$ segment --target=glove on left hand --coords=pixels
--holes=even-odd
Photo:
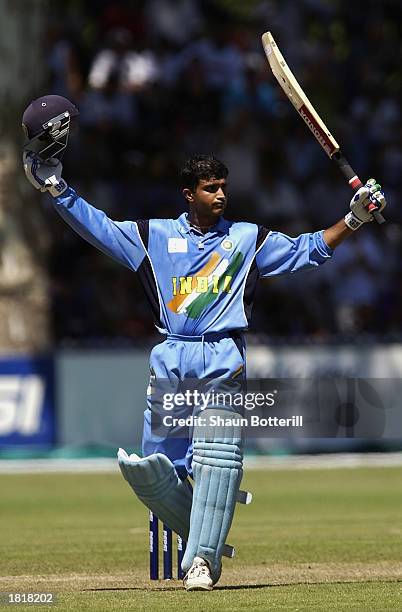
[[[345,222],[351,230],[356,230],[364,223],[373,221],[373,215],[368,210],[369,205],[373,203],[377,206],[376,210],[380,212],[386,207],[386,201],[384,193],[375,179],[369,179],[366,184],[357,191],[350,202],[350,207],[351,211],[345,217]]]
[[[58,159],[52,158],[45,162],[41,161],[32,151],[24,151],[23,156],[23,164],[26,177],[33,187],[43,192],[48,191],[54,197],[58,197],[69,187],[61,176],[62,170],[62,164]]]

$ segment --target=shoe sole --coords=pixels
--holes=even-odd
[[[206,586],[199,585],[195,585],[191,586],[191,585],[185,587],[186,591],[211,591],[213,588],[213,586],[209,586],[205,585]]]

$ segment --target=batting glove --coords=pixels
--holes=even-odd
[[[26,177],[33,187],[43,192],[48,191],[54,198],[60,196],[67,189],[68,185],[61,176],[62,170],[62,164],[58,159],[52,158],[45,162],[41,161],[32,151],[24,151],[23,156],[23,164]]]
[[[345,217],[345,223],[350,229],[355,230],[359,228],[364,223],[373,221],[373,217],[372,212],[369,212],[368,208],[371,204],[375,205],[376,211],[380,212],[386,207],[386,199],[380,185],[376,181],[375,179],[369,179],[366,184],[357,191],[350,202],[350,207],[351,211]]]

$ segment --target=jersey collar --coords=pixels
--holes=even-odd
[[[216,233],[226,235],[231,224],[230,222],[223,217],[220,217],[216,224],[210,228],[210,229],[205,235]],[[197,230],[190,225],[188,219],[188,212],[184,212],[177,220],[179,226],[179,230],[183,233],[189,233],[193,232],[198,234]]]

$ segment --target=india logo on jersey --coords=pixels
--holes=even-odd
[[[224,258],[218,253],[214,251],[205,266],[201,269],[193,276],[184,276],[172,277],[173,298],[167,305],[170,310],[178,314],[185,314],[190,318],[198,318],[204,309],[216,299],[220,293],[231,293],[231,287],[232,281],[239,269],[243,260],[243,254],[238,252],[234,255],[232,259]]]

